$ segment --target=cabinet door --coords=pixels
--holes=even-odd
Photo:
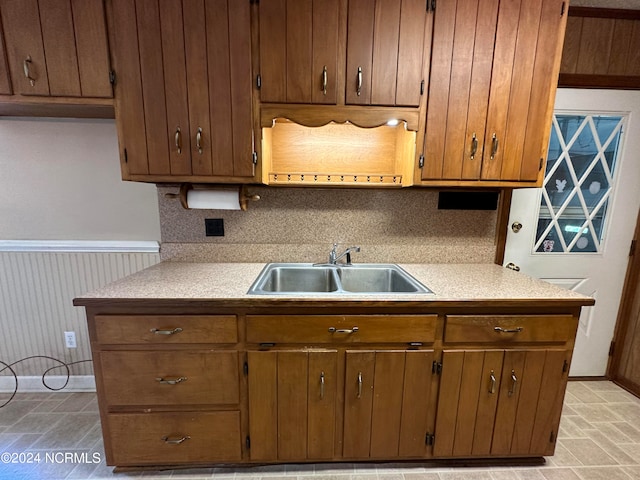
[[[249,372],[249,410],[251,449],[251,460],[282,460],[331,459],[334,454],[336,387],[337,378],[337,351],[309,351],[248,352]]]
[[[14,89],[16,93],[24,95],[50,95],[42,35],[40,24],[40,16],[37,0],[0,0],[0,9],[5,37],[8,58]]]
[[[109,77],[109,57],[103,0],[2,0],[0,4],[7,43],[8,57],[16,93],[27,95],[41,95],[83,97],[112,97],[112,92]]]
[[[339,17],[339,0],[264,0],[259,3],[261,95],[262,102],[334,104],[337,102]]]
[[[394,105],[417,106],[420,100],[427,15],[424,0],[377,0],[373,2],[369,0],[349,0],[348,12],[347,45],[346,103],[361,105]]]
[[[534,181],[542,169],[549,135],[567,13],[564,13],[563,0],[541,0],[529,1],[501,2],[498,19],[485,142],[485,149],[481,178],[488,180]]]
[[[445,351],[443,355],[443,366],[438,405],[435,435],[434,457],[548,455],[554,449],[568,369],[568,352],[563,350],[466,351]]]
[[[185,176],[249,177],[253,175],[250,34],[249,3],[226,0],[185,0],[181,2],[166,0],[138,0],[134,3],[123,0],[114,0],[114,53],[117,76],[116,114],[123,161],[123,176]]]
[[[453,0],[439,3],[435,13],[431,70],[422,174],[421,179],[536,181],[547,145],[566,14],[561,16],[563,0],[519,0],[508,2],[469,0]]]
[[[430,391],[432,378],[431,369],[434,353],[430,351],[346,351],[343,454],[345,458],[372,458],[421,457],[425,455],[425,437],[428,428]]]
[[[498,0],[452,0],[439,3],[435,12],[429,93],[422,179],[479,179],[482,162],[484,137],[498,8]]]

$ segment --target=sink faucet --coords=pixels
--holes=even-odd
[[[331,251],[329,255],[329,259],[328,263],[332,265],[336,265],[341,258],[346,256],[345,265],[351,265],[351,252],[360,252],[360,247],[356,246],[347,248],[345,251],[340,254],[337,253],[338,244],[334,243]]]

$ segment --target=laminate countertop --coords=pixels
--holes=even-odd
[[[480,306],[488,304],[507,306],[539,305],[550,306],[585,306],[594,304],[594,300],[589,297],[493,264],[399,264],[403,269],[431,290],[434,294],[340,294],[332,293],[260,295],[248,295],[248,290],[265,265],[254,263],[193,263],[167,261],[153,266],[75,298],[74,305],[82,306],[154,304],[232,306],[284,306],[317,304],[358,305],[365,303],[414,306],[421,303],[426,307],[441,305],[462,304],[470,306]]]

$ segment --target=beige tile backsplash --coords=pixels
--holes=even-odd
[[[357,262],[443,263],[490,263],[494,261],[495,249],[494,241],[497,211],[458,211],[437,209],[438,191],[422,189],[382,190],[249,187],[249,193],[260,195],[261,201],[250,202],[248,211],[184,210],[177,199],[167,198],[165,194],[178,192],[176,186],[158,186],[159,205],[162,240],[161,256],[162,260],[226,262],[271,262],[275,261],[318,262],[325,260],[334,241],[344,246],[359,245],[363,250],[352,258]],[[204,222],[208,218],[224,218],[225,237],[206,237]]]

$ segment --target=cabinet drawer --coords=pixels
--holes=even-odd
[[[268,315],[248,315],[247,320],[247,342],[252,343],[370,343],[404,343],[415,342],[430,343],[434,342],[437,315],[355,315],[351,316],[331,315],[288,315],[284,316]]]
[[[108,405],[152,405],[191,404],[239,404],[238,355],[236,351],[220,352],[195,352],[173,351],[152,352],[146,351],[109,351],[100,353],[100,360],[105,397]]]
[[[102,344],[162,344],[225,343],[237,343],[237,328],[236,317],[231,315],[188,316],[174,315],[96,315],[95,320],[95,325],[97,341]]]
[[[224,412],[194,412],[135,414],[111,414],[107,416],[108,440],[111,444],[112,458],[109,463],[120,466],[154,464],[180,464],[219,461],[237,461],[241,459],[240,415],[238,411],[226,411]]]
[[[448,315],[445,321],[444,343],[533,343],[537,342],[552,343],[563,343],[574,338],[576,331],[578,319],[570,315],[526,315],[522,316],[506,315]]]

